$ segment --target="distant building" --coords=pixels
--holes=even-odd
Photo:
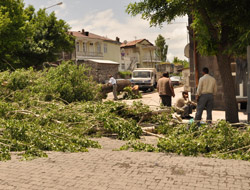
[[[176,74],[181,73],[183,69],[183,65],[181,64],[175,64],[174,67],[174,73]]]
[[[157,79],[158,79],[164,74],[162,73],[168,72],[169,74],[173,74],[174,72],[174,64],[167,62],[162,62],[156,65],[157,75]]]
[[[136,68],[140,68],[144,67],[149,68],[156,68],[156,65],[161,62],[159,58],[158,58],[155,53],[156,47],[146,39],[141,39],[132,41],[129,42],[125,41],[121,44],[120,49],[121,47],[121,62],[119,70],[122,71],[128,70],[132,70]]]

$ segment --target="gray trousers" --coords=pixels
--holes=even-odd
[[[117,97],[117,84],[114,84],[113,86],[113,90],[114,100],[115,100],[119,99]]]
[[[191,115],[193,108],[193,106],[189,104],[182,107],[183,111],[184,110],[182,114],[180,115],[184,117],[189,116],[190,113]]]
[[[202,116],[203,110],[206,109],[207,113],[207,121],[212,121],[212,113],[214,98],[213,99],[213,94],[202,94],[199,98],[197,107],[197,111],[195,116],[195,120],[200,121]]]

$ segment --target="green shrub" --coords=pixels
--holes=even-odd
[[[43,89],[50,94],[54,93],[55,94],[59,94],[59,97],[64,100],[70,103],[76,101],[88,101],[93,100],[98,97],[96,97],[96,96],[100,90],[99,85],[98,87],[97,83],[93,82],[92,78],[88,76],[88,74],[89,70],[84,67],[83,65],[79,65],[79,66],[73,63],[64,63],[57,67],[58,68],[50,68],[46,76],[48,86],[47,86]]]
[[[131,78],[132,72],[130,71],[119,71],[118,75],[122,78],[125,79]]]

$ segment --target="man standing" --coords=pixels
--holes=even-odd
[[[191,114],[193,110],[194,109],[195,109],[197,105],[196,103],[189,100],[189,98],[188,91],[183,91],[182,94],[182,98],[179,98],[176,103],[176,107],[179,108],[180,108],[184,111],[178,111],[177,109],[177,113],[180,114],[181,114],[182,119],[189,119],[194,118],[189,115],[190,114]]]
[[[212,113],[214,97],[212,96],[216,95],[217,91],[217,86],[216,81],[213,77],[208,74],[209,73],[209,69],[205,67],[204,67],[202,72],[203,76],[199,79],[199,82],[196,95],[196,99],[198,103],[197,108],[195,119],[199,123],[201,119],[203,111],[206,107],[207,115],[207,121],[210,122],[212,121]]]
[[[157,85],[157,90],[162,101],[162,104],[165,106],[171,107],[172,101],[171,96],[175,97],[174,89],[172,83],[171,85],[171,80],[169,78],[169,73],[167,72],[163,74],[163,77],[158,80]]]
[[[111,84],[113,88],[113,90],[114,100],[118,100],[117,95],[117,82],[115,78],[111,75],[109,75],[109,84]]]

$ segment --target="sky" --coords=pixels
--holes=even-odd
[[[92,33],[114,39],[119,36],[121,43],[125,40],[130,41],[137,39],[146,39],[155,44],[156,37],[160,34],[165,38],[169,48],[167,58],[168,60],[172,61],[174,57],[178,57],[180,59],[187,59],[184,55],[184,48],[188,42],[187,24],[188,20],[187,16],[185,17],[178,18],[171,24],[163,24],[162,28],[156,27],[150,27],[149,22],[142,19],[140,15],[133,17],[129,15],[125,12],[126,8],[129,3],[137,2],[140,0],[24,0],[25,6],[32,5],[35,7],[36,11],[41,8],[49,7],[62,1],[62,5],[54,6],[47,9],[48,14],[54,11],[58,19],[64,19],[70,26],[72,31],[79,31],[83,29]]]

